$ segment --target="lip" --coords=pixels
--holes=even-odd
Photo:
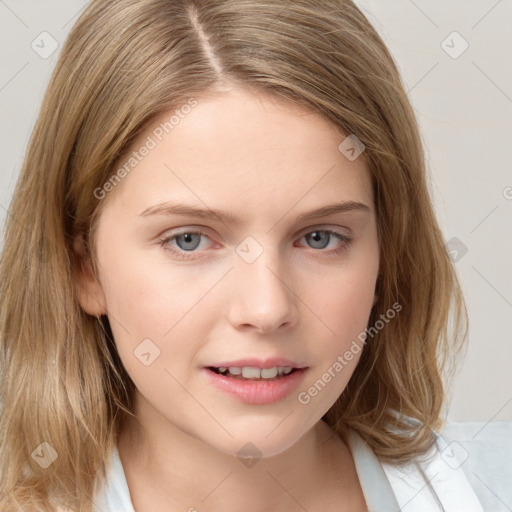
[[[288,359],[279,357],[277,358],[270,358],[262,360],[262,359],[251,358],[241,359],[233,361],[216,363],[206,366],[206,368],[211,367],[219,368],[220,367],[253,367],[263,369],[267,369],[277,367],[291,367],[299,369],[303,369],[308,367],[308,365],[302,363],[298,363]]]
[[[308,369],[307,367],[302,367],[285,376],[272,380],[243,380],[218,374],[208,368],[202,368],[210,382],[220,390],[245,403],[256,405],[262,405],[275,403],[289,396],[299,385]],[[275,364],[275,361],[271,364],[266,360],[267,368],[271,368],[274,366],[292,366],[292,364]],[[252,366],[257,367],[254,361],[250,364],[246,364],[248,360],[244,360],[242,366]],[[241,362],[239,361],[228,363],[232,366],[235,366]]]

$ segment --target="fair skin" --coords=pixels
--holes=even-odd
[[[197,106],[139,162],[106,199],[95,235],[99,276],[82,273],[76,283],[81,306],[91,315],[108,314],[120,358],[136,386],[136,421],[128,421],[117,444],[136,512],[173,510],[224,511],[330,510],[359,512],[366,508],[351,453],[343,441],[321,418],[342,393],[357,364],[360,352],[307,404],[298,402],[298,394],[308,390],[366,328],[374,301],[379,262],[379,248],[370,176],[362,157],[350,162],[337,148],[346,137],[320,116],[282,99],[234,88],[219,94],[199,97]],[[284,357],[308,365],[299,386],[287,396],[271,404],[248,404],[214,387],[205,376],[205,367],[214,362],[247,358]],[[216,219],[165,214],[139,215],[151,207],[166,202],[226,211],[241,217],[239,225]],[[369,211],[354,209],[299,221],[298,216],[314,209],[346,201],[362,202]],[[161,354],[147,367],[133,354],[142,341],[149,339]],[[250,441],[262,457],[251,468],[242,463],[236,453]],[[236,250],[250,236],[263,251],[249,264]],[[158,124],[169,120],[172,112],[160,116],[132,143],[131,152],[140,148]],[[205,234],[186,239],[178,237],[162,245],[161,239],[198,231]],[[353,238],[350,244],[324,232],[328,229]],[[191,255],[183,261],[168,249]]]

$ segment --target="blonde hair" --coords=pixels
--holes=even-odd
[[[109,459],[127,414],[132,416],[135,387],[117,355],[107,317],[90,317],[80,308],[75,287],[75,271],[80,265],[73,250],[73,240],[80,235],[94,257],[94,228],[104,202],[93,193],[112,177],[119,156],[155,116],[213,90],[222,82],[251,88],[298,103],[325,118],[347,135],[354,134],[367,147],[363,155],[373,182],[381,261],[376,303],[369,319],[372,326],[397,301],[403,309],[365,345],[358,365],[344,392],[323,418],[342,436],[345,425],[358,431],[380,458],[393,464],[407,461],[426,452],[434,442],[432,430],[441,428],[444,397],[443,377],[453,367],[448,364],[463,346],[467,330],[467,315],[460,287],[433,211],[426,178],[425,159],[417,123],[395,64],[383,41],[359,9],[349,0],[105,0],[94,0],[83,12],[67,38],[48,87],[24,160],[6,223],[4,248],[0,265],[1,416],[0,421],[0,509],[5,510],[51,510],[56,503],[82,511],[91,511],[93,492],[104,484]],[[39,466],[33,453],[45,441],[59,456],[47,469]]]

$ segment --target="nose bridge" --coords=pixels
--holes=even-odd
[[[253,238],[249,237],[236,248],[237,255],[235,261],[232,277],[235,283],[230,306],[230,320],[236,326],[251,325],[262,331],[271,331],[286,323],[291,325],[296,321],[297,311],[295,296],[291,286],[289,272],[284,271],[286,263],[277,248],[264,247]]]

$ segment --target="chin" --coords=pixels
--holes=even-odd
[[[286,451],[299,441],[306,433],[310,427],[300,428],[296,420],[292,420],[293,414],[289,414],[289,422],[285,414],[278,418],[269,418],[256,420],[245,421],[241,424],[224,425],[226,429],[233,437],[225,435],[221,439],[217,438],[217,442],[213,445],[220,451],[232,456],[240,458],[245,456],[250,457],[265,458],[279,455]]]

